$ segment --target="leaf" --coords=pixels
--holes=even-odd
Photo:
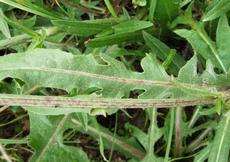
[[[20,24],[16,21],[14,21],[6,17],[5,18],[5,19],[8,23],[9,25],[18,30],[29,35],[29,36],[34,37],[34,38],[39,36],[40,35],[31,29],[21,24]]]
[[[104,23],[100,23],[93,21],[78,21],[60,20],[53,20],[52,23],[56,26],[60,28],[62,30],[67,32],[67,33],[76,35],[81,36],[88,36],[96,34],[101,32],[107,29],[108,27],[108,29],[112,26],[109,24]]]
[[[131,20],[127,21],[125,21],[112,27],[114,30],[114,32],[118,34],[119,33],[124,33],[133,32],[147,28],[153,26],[153,24],[151,22],[147,21]]]
[[[1,80],[7,77],[12,77],[20,79],[24,81],[29,85],[35,85],[39,87],[50,87],[62,89],[70,92],[72,89],[77,88],[81,91],[85,91],[89,88],[95,87],[102,89],[101,94],[105,97],[121,97],[129,93],[130,90],[138,88],[147,90],[144,94],[151,94],[153,97],[159,94],[151,90],[155,89],[154,82],[158,81],[163,83],[168,81],[169,78],[167,74],[164,70],[152,56],[148,55],[142,60],[143,73],[138,73],[127,70],[124,64],[104,54],[100,55],[101,59],[108,65],[98,64],[93,55],[73,55],[59,50],[39,49],[28,51],[29,52],[9,55],[1,57],[0,62],[0,78]],[[148,83],[151,79],[154,83]],[[138,82],[144,82],[141,84]],[[17,62],[17,65],[14,63]]]
[[[117,33],[96,38],[89,40],[86,44],[87,47],[99,47],[111,45],[116,44],[120,44],[126,42],[131,42],[142,41],[142,33],[141,31],[137,31],[135,32],[121,33]]]
[[[204,148],[200,151],[199,152],[195,157],[194,160],[194,162],[204,162],[208,157],[210,152],[211,146],[211,144],[210,144]]]
[[[214,67],[221,68],[219,69],[223,70],[224,74],[227,74],[227,70],[224,65],[223,62],[220,57],[218,51],[216,47],[216,45],[209,36],[205,30],[204,25],[204,23],[197,22],[193,17],[192,12],[193,3],[191,3],[186,10],[186,12],[181,16],[180,16],[174,20],[174,22],[173,26],[175,26],[175,24],[185,24],[189,25],[192,29],[191,30],[183,29],[175,30],[175,34],[176,33],[182,37],[183,37],[189,41],[189,42],[197,53],[201,55],[205,60],[211,59],[213,64],[216,66]]]
[[[97,37],[93,39],[88,41],[86,45],[90,47],[98,47],[116,44],[120,44],[126,42],[134,42],[137,40],[141,41],[143,40],[141,30],[145,30],[144,29],[148,30],[152,29],[150,28],[153,24],[151,22],[147,21],[131,20],[127,20],[129,21],[125,21],[118,23],[120,24],[115,25],[108,29],[106,29],[102,32],[95,36]]]
[[[173,133],[174,127],[175,116],[176,110],[175,108],[172,108],[168,114],[165,120],[164,126],[165,125],[163,129],[164,129],[165,132],[163,133],[165,140],[167,144],[166,150],[164,158],[164,162],[168,162],[169,160],[170,149],[172,144]]]
[[[170,53],[170,48],[165,44],[156,38],[146,32],[143,32],[143,36],[145,41],[147,45],[152,51],[153,54],[157,54],[155,55],[160,58],[162,60],[166,60],[168,56]],[[185,63],[184,59],[179,55],[177,53],[172,61],[173,65],[168,68],[170,69],[176,66],[176,71],[175,69],[176,73]]]
[[[210,59],[215,66],[218,67],[219,67],[218,62],[217,62],[215,57],[213,57],[214,54],[210,48],[209,44],[202,39],[201,37],[196,31],[192,30],[182,29],[177,29],[179,30],[175,30],[175,33],[184,38],[191,44],[194,50],[206,60]]]
[[[125,125],[125,129],[126,129],[131,133],[133,137],[135,137],[145,150],[147,150],[148,144],[148,135],[140,129],[139,128],[135,126],[130,124],[131,123],[126,123]]]
[[[35,152],[30,160],[32,162],[37,162],[42,161],[46,162],[61,161],[71,162],[74,161],[79,162],[86,161],[84,162],[89,162],[89,160],[86,154],[79,148],[64,145],[63,142],[63,138],[62,136],[65,129],[67,129],[67,125],[65,124],[68,119],[68,116],[54,116],[50,117],[36,114],[29,112],[30,120],[30,125],[29,144],[34,148]]]
[[[9,28],[7,23],[4,18],[5,16],[2,10],[0,8],[0,30],[6,38],[10,38],[11,36]]]
[[[105,3],[109,11],[113,17],[117,18],[117,15],[114,9],[113,8],[113,7],[109,0],[104,0]]]
[[[155,143],[161,136],[162,135],[158,127],[156,121],[157,123],[156,117],[157,117],[156,113],[157,115],[157,109],[150,108],[148,109],[147,110],[149,117],[150,121],[150,125],[148,129],[148,142],[146,152],[146,154],[144,158],[141,162],[154,162],[156,161],[159,162],[164,160],[162,158],[158,158],[158,160],[156,156],[154,153],[154,145]]]
[[[95,88],[99,89],[97,95],[101,94],[101,97],[114,98],[120,98],[128,95],[131,90],[141,89],[146,91],[140,95],[139,98],[159,98],[166,98],[174,96],[175,97],[179,95],[186,97],[185,93],[189,94],[189,90],[198,94],[203,91],[207,93],[202,93],[203,96],[210,95],[208,90],[212,90],[211,92],[215,95],[215,89],[198,86],[193,83],[192,85],[186,84],[187,80],[180,80],[180,84],[176,81],[172,82],[171,78],[167,74],[163,68],[153,56],[147,55],[141,62],[143,72],[138,73],[127,69],[123,63],[102,53],[99,56],[103,64],[98,63],[96,59],[93,55],[73,55],[69,53],[58,50],[46,49],[36,49],[27,52],[7,55],[0,58],[0,80],[10,77],[17,78],[27,83],[29,87],[48,87],[62,89],[70,93],[72,89],[77,89],[81,92],[83,92],[90,88]],[[183,93],[183,88],[178,87],[175,85],[182,85],[185,87],[192,87],[188,88]],[[202,84],[201,79],[196,79],[199,81],[195,84]]]
[[[42,107],[35,107],[37,108],[31,107],[22,107],[26,110],[31,112],[35,114],[42,115],[60,115],[69,114],[74,112],[76,113],[81,112],[90,113],[90,109],[80,108],[62,108],[64,107],[58,108]]]
[[[95,129],[98,127],[95,124],[91,123],[90,122],[87,128],[89,128],[86,130],[82,129],[83,125],[77,120],[73,118],[72,117],[72,122],[76,125],[78,126],[78,130],[93,137],[99,141],[100,140],[99,136],[100,137],[103,139],[103,143],[106,148],[112,148],[113,146],[113,149],[122,153],[127,157],[131,157],[136,159],[139,160],[143,158],[144,156],[144,152],[142,148],[139,144],[135,139],[131,137],[132,138],[121,137],[117,135],[116,136],[107,129],[102,126],[98,123],[97,122],[98,126],[99,129]]]
[[[228,0],[221,0],[217,1],[214,1],[214,2],[210,4],[213,7],[207,11],[204,15],[202,19],[204,21],[210,21],[217,18],[222,15],[226,13],[226,12],[230,10],[230,1]]]
[[[229,153],[230,147],[230,111],[228,111],[228,112],[222,115],[221,121],[220,121],[216,130],[216,134],[213,143],[212,141],[212,145],[208,160],[210,162],[228,162]]]
[[[178,75],[178,79],[179,81],[183,81],[187,83],[194,83],[198,82],[199,77],[198,79],[197,74],[198,76],[197,71],[197,57],[194,55],[186,64],[186,65],[181,68],[179,73]]]
[[[224,66],[225,64],[226,69],[229,69],[230,67],[230,59],[229,61],[230,53],[229,55],[230,47],[229,48],[230,40],[230,28],[229,26],[227,17],[225,15],[221,17],[218,24],[216,35],[216,41],[218,50],[220,57],[220,58],[223,62]]]
[[[174,20],[175,17],[179,15],[180,0],[158,0],[157,3],[154,16],[156,20],[157,21],[158,21],[163,29],[168,27],[166,26],[173,20]]]
[[[154,18],[154,15],[156,10],[157,2],[159,0],[149,0],[149,20],[152,22]]]
[[[25,11],[38,15],[53,19],[61,19],[63,16],[57,12],[51,11],[48,10],[44,8],[31,3],[29,0],[23,0],[23,3],[21,4],[16,2],[12,0],[0,0],[0,2],[7,4],[16,8],[18,8]]]

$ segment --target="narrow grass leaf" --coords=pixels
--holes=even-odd
[[[53,20],[52,23],[59,28],[64,31],[70,34],[72,34],[80,36],[89,36],[100,33],[101,32],[105,30],[110,28],[111,26],[110,24],[104,23],[100,23],[93,21],[78,21],[60,20]]]
[[[149,19],[152,23],[154,19],[154,16],[157,4],[158,0],[149,0]]]
[[[126,21],[122,22],[119,24],[112,27],[115,33],[126,33],[133,32],[147,28],[153,26],[153,24],[151,22],[147,21],[131,20],[130,21]]]
[[[104,0],[105,4],[106,4],[107,8],[113,17],[117,18],[118,17],[114,9],[113,8],[113,7],[110,2],[110,0]]]
[[[215,19],[229,11],[230,11],[230,1],[228,0],[218,0],[220,1],[215,1],[209,5],[212,5],[212,8],[205,13],[202,19],[204,21],[210,21]]]
[[[110,45],[119,44],[130,42],[136,42],[136,40],[141,41],[143,40],[142,36],[142,32],[140,31],[136,31],[138,32],[124,33],[112,34],[110,35],[97,38],[92,39],[87,42],[86,45],[89,47],[101,47]]]
[[[61,19],[62,17],[59,13],[55,12],[54,14],[52,10],[52,12],[47,10],[47,9],[41,7],[31,3],[30,1],[26,0],[24,0],[22,4],[14,1],[12,0],[0,0],[0,2],[4,3],[16,8],[32,13],[38,15],[49,18],[54,19]]]

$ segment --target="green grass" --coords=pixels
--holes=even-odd
[[[228,162],[230,145],[230,94],[228,90],[230,86],[230,34],[229,17],[230,5],[229,0],[212,1],[208,0],[197,1],[183,0],[102,0],[87,1],[67,0],[56,1],[31,0],[0,0],[0,106],[0,161],[25,161],[38,162],[61,161],[66,162],[81,161],[88,162],[92,161],[129,162],[179,162],[183,161],[206,162]]]

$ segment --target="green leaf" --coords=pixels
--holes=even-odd
[[[176,33],[182,37],[183,37],[189,41],[189,42],[197,53],[201,55],[205,60],[211,59],[213,64],[218,68],[221,68],[219,69],[223,70],[224,74],[227,74],[227,70],[224,65],[223,62],[220,57],[217,49],[216,46],[215,42],[212,41],[212,40],[207,33],[204,26],[204,23],[200,22],[198,22],[193,18],[192,11],[193,3],[191,3],[188,7],[183,15],[178,17],[174,22],[173,26],[175,26],[175,24],[185,24],[190,26],[192,30],[182,29],[175,30],[175,34]]]
[[[66,124],[68,120],[68,116],[43,116],[31,112],[29,113],[30,119],[30,126],[29,143],[35,151],[35,152],[30,160],[31,162],[48,161],[46,162],[57,161],[63,161],[70,162],[74,161],[79,162],[86,161],[84,162],[89,162],[89,160],[86,154],[79,148],[71,146],[67,146],[63,144],[63,138],[62,136],[64,131],[68,128]]]
[[[131,123],[126,123],[125,125],[125,129],[126,129],[131,133],[133,137],[135,137],[145,150],[147,150],[148,144],[148,135],[140,129],[139,128],[135,126],[130,124]]]
[[[210,152],[211,146],[211,144],[210,144],[204,148],[200,151],[199,152],[195,157],[194,160],[194,162],[204,162],[208,157]]]
[[[166,131],[163,133],[165,140],[166,138],[167,145],[165,154],[164,158],[164,162],[168,162],[169,160],[170,149],[172,144],[173,133],[174,127],[175,116],[176,110],[175,108],[172,108],[169,113],[168,116],[168,118],[167,116],[164,124],[165,125],[163,129]]]
[[[154,15],[156,10],[157,2],[159,0],[149,0],[149,20],[152,22],[154,18]]]
[[[147,33],[148,32],[143,32],[143,36],[145,41],[147,45],[152,51],[153,55],[154,54],[162,60],[166,60],[168,56],[170,53],[170,48],[165,44],[153,36]],[[173,65],[169,66],[169,69],[175,67],[176,65],[176,71],[175,69],[176,73],[185,63],[184,59],[179,55],[177,54],[176,53],[172,61]]]
[[[86,43],[87,47],[99,47],[111,45],[124,43],[124,42],[128,43],[126,42],[136,42],[138,39],[138,41],[142,41],[143,40],[142,36],[142,32],[141,31],[137,31],[135,32],[121,33],[117,33],[101,37],[95,38],[91,40],[88,40],[90,41]]]
[[[76,126],[77,124],[77,129],[82,132],[82,133],[87,134],[93,137],[99,141],[100,141],[100,136],[103,140],[103,143],[106,148],[110,148],[110,150],[113,146],[113,149],[124,154],[127,157],[131,157],[138,160],[142,159],[144,156],[144,152],[141,146],[140,145],[133,137],[129,138],[124,137],[116,135],[116,136],[106,128],[105,128],[98,123],[96,127],[95,123],[90,123],[87,128],[89,128],[86,130],[82,129],[83,125],[77,120],[73,118],[72,121]],[[98,129],[95,128],[99,127],[98,128]]]
[[[222,15],[229,11],[230,11],[230,1],[228,0],[221,0],[217,1],[215,1],[209,5],[213,7],[207,11],[204,15],[202,19],[204,21],[210,21],[217,18]]]
[[[4,18],[5,16],[2,10],[0,8],[0,30],[6,38],[10,38],[11,36],[9,28],[7,23]]]
[[[213,143],[212,141],[212,145],[208,160],[210,162],[228,162],[229,153],[230,147],[230,111],[225,114],[222,115],[221,121],[220,121],[216,130],[216,134]]]
[[[93,55],[73,55],[69,53],[58,50],[46,49],[36,49],[23,53],[12,54],[1,57],[0,62],[0,80],[10,77],[17,78],[27,83],[31,87],[51,87],[65,90],[68,92],[76,88],[81,92],[83,92],[90,88],[95,88],[100,89],[97,95],[101,94],[101,97],[115,97],[120,98],[128,95],[131,90],[141,89],[146,91],[139,96],[141,98],[165,98],[174,96],[175,97],[179,95],[186,97],[185,93],[189,93],[189,91],[200,93],[204,91],[207,95],[211,94],[208,90],[215,94],[215,89],[208,87],[202,87],[194,84],[201,84],[202,79],[198,79],[192,85],[184,84],[190,82],[189,78],[183,77],[186,79],[180,80],[180,83],[174,81],[178,84],[172,83],[172,81],[163,68],[153,56],[149,55],[142,59],[141,64],[143,72],[139,73],[127,69],[123,63],[113,58],[102,53],[99,55],[100,59],[103,63],[99,63]],[[191,89],[187,88],[184,93],[181,88],[176,86],[177,85],[191,87]],[[194,66],[191,62],[191,66]],[[183,75],[187,75],[185,72]],[[205,96],[205,93],[201,94]],[[195,61],[193,61],[194,65]]]
[[[162,135],[158,127],[156,122],[157,122],[156,118],[157,114],[157,109],[150,108],[148,109],[147,110],[149,117],[150,121],[150,125],[148,131],[148,142],[147,146],[146,155],[142,161],[140,162],[153,162],[157,161],[158,162],[163,161],[163,159],[157,159],[156,155],[154,153],[154,145],[155,143],[161,136]]]
[[[31,3],[29,0],[23,0],[23,3],[21,4],[16,2],[12,0],[0,0],[0,2],[7,4],[16,8],[18,8],[25,11],[38,15],[49,18],[54,19],[61,19],[63,16],[57,12],[51,11],[48,10],[44,8]]]
[[[158,81],[163,83],[169,81],[169,77],[167,74],[154,57],[147,55],[142,61],[143,73],[138,73],[127,70],[125,66],[119,61],[104,54],[100,55],[101,59],[108,65],[100,64],[96,61],[93,55],[77,55],[75,56],[69,53],[58,50],[46,49],[37,49],[23,53],[13,54],[1,57],[0,62],[0,78],[1,80],[7,77],[12,77],[20,79],[24,81],[29,85],[41,87],[50,87],[62,89],[69,92],[75,88],[77,88],[81,91],[85,91],[89,88],[96,87],[102,90],[101,93],[103,97],[122,97],[129,93],[130,90],[138,88],[141,89],[146,89],[145,95],[150,94],[154,97],[159,95],[159,93],[154,91],[157,87],[154,86],[154,82]],[[149,82],[153,81],[152,86]],[[141,84],[138,82],[144,82]],[[17,65],[14,63],[17,62]]]
[[[39,36],[40,35],[31,29],[23,25],[18,23],[17,20],[14,20],[14,21],[6,17],[5,18],[5,19],[8,23],[9,25],[18,30],[29,35],[30,35],[30,36],[35,38]]]
[[[147,21],[131,20],[122,22],[119,24],[112,27],[114,30],[114,32],[118,34],[119,33],[126,33],[133,32],[147,28],[153,26],[153,24],[151,22]]]
[[[175,33],[184,38],[191,44],[194,50],[206,60],[210,59],[215,66],[216,67],[220,67],[220,66],[216,58],[212,56],[214,55],[213,52],[210,47],[209,43],[208,43],[199,35],[197,31],[184,29],[177,29],[179,30],[175,30]]]
[[[31,107],[22,107],[26,110],[31,112],[35,114],[42,115],[61,115],[73,113],[73,112],[78,113],[78,112],[85,113],[90,113],[90,109],[80,108],[56,108],[44,107],[46,108],[42,107],[35,107],[37,108]]]
[[[109,11],[113,17],[117,18],[117,15],[114,9],[113,8],[113,7],[110,2],[110,0],[104,0],[105,3]]]
[[[179,81],[183,81],[187,83],[194,83],[198,82],[199,77],[198,79],[197,75],[198,77],[197,70],[197,57],[194,55],[186,64],[186,65],[181,68],[179,73],[178,75],[178,79]]]
[[[168,24],[173,20],[176,18],[175,17],[179,15],[180,0],[158,0],[157,3],[154,16],[156,20],[157,21],[158,21],[163,29],[167,28]]]
[[[104,23],[100,23],[93,21],[78,21],[60,20],[53,20],[52,23],[56,26],[60,28],[62,30],[70,34],[74,34],[80,36],[88,36],[96,34],[101,32],[107,29],[108,27],[108,30],[111,26],[110,24]]]
[[[230,59],[229,61],[230,53],[229,55],[230,48],[229,43],[230,45],[230,28],[228,22],[228,20],[226,16],[222,16],[219,21],[217,29],[216,38],[216,40],[218,51],[220,58],[228,71],[229,67],[230,69]]]

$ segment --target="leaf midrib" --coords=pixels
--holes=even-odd
[[[171,82],[161,81],[156,81],[137,79],[132,79],[128,78],[111,76],[94,73],[87,72],[76,70],[70,70],[54,68],[50,68],[38,67],[40,68],[34,67],[21,67],[17,68],[1,68],[0,71],[16,71],[20,70],[33,71],[50,72],[55,73],[59,73],[71,75],[79,75],[87,77],[96,78],[102,80],[106,80],[110,81],[123,83],[128,84],[135,84],[142,85],[155,86],[170,87],[175,86],[175,84]]]

